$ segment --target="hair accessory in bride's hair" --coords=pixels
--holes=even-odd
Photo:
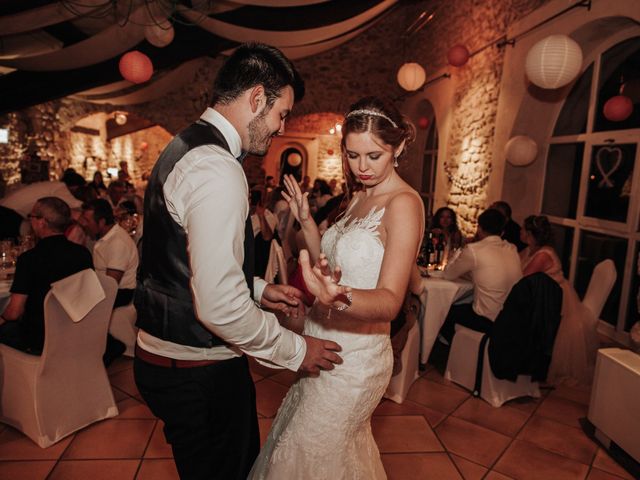
[[[374,116],[382,118],[388,121],[394,128],[398,128],[398,125],[390,118],[386,115],[382,113],[373,110],[365,109],[359,109],[349,112],[346,116],[346,118],[362,115]]]

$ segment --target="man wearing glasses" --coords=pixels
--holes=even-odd
[[[71,220],[71,212],[69,206],[62,200],[56,197],[45,197],[39,199],[34,205],[28,217],[34,233],[39,240],[35,247],[19,256],[17,260],[14,279],[10,290],[11,294],[9,303],[0,317],[0,342],[34,355],[41,355],[44,343],[44,299],[51,287],[51,283],[88,268],[93,268],[91,253],[84,247],[69,241],[64,237],[64,232]]]

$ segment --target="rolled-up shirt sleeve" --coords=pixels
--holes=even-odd
[[[295,371],[299,368],[306,352],[306,345],[302,337],[280,326],[275,315],[260,309],[251,297],[242,268],[244,257],[244,241],[245,222],[248,212],[248,188],[241,166],[233,159],[215,155],[204,157],[193,166],[194,170],[176,179],[179,186],[172,198],[173,205],[187,234],[192,280],[191,284],[196,312],[201,322],[216,335],[248,354]],[[266,283],[258,281],[257,288],[261,294]]]

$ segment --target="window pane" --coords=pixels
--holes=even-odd
[[[624,272],[624,266],[627,248],[627,240],[623,238],[605,235],[587,231],[583,231],[581,235],[575,283],[576,290],[582,299],[585,293],[594,268],[599,262],[608,258],[614,261],[617,273],[616,281],[602,312],[600,318],[612,325],[616,326],[621,294],[621,285]]]
[[[631,191],[631,185],[636,152],[636,144],[623,144],[615,145],[595,145],[592,150],[590,171],[588,182],[587,202],[585,208],[585,215],[591,217],[613,221],[626,223]]]
[[[625,331],[629,331],[636,322],[640,320],[640,246],[640,242],[636,242],[635,261],[633,265],[633,269],[631,286],[628,305],[628,313],[625,326]]]
[[[580,134],[586,132],[587,118],[592,78],[593,76],[593,62],[586,70],[578,81],[574,85],[562,108],[562,110],[558,118],[553,135],[555,136]]]
[[[598,100],[595,120],[594,131],[604,131],[640,128],[640,97],[638,93],[638,72],[640,72],[640,37],[635,37],[620,43],[606,51],[602,56],[598,93]],[[611,121],[604,118],[603,109],[606,102],[612,97],[620,94],[621,90],[623,94],[631,98],[634,105],[633,112],[625,121]]]
[[[570,144],[554,144],[550,145],[548,156],[542,208],[542,213],[567,218],[576,218],[576,213],[584,147],[584,143],[572,143]]]
[[[562,267],[565,278],[569,278],[569,276],[571,261],[572,246],[574,235],[574,229],[571,227],[567,227],[552,223],[551,226],[554,238],[554,243],[553,245],[562,263]]]
[[[422,181],[421,188],[421,192],[426,193],[432,193],[434,185],[435,179],[435,169],[433,168],[435,160],[435,156],[430,154],[426,153],[423,158]]]

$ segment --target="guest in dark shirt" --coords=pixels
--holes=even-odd
[[[502,201],[496,201],[489,208],[498,210],[505,216],[506,220],[505,226],[501,238],[511,243],[517,247],[518,253],[528,246],[520,240],[521,227],[511,218],[512,212],[510,205],[506,202]]]
[[[66,239],[64,233],[71,219],[70,207],[58,197],[43,197],[35,203],[29,216],[32,229],[39,240],[34,248],[25,252],[18,257],[9,303],[0,318],[0,342],[32,354],[40,355],[44,344],[44,299],[51,287],[51,283],[93,266],[91,254],[86,248]]]

